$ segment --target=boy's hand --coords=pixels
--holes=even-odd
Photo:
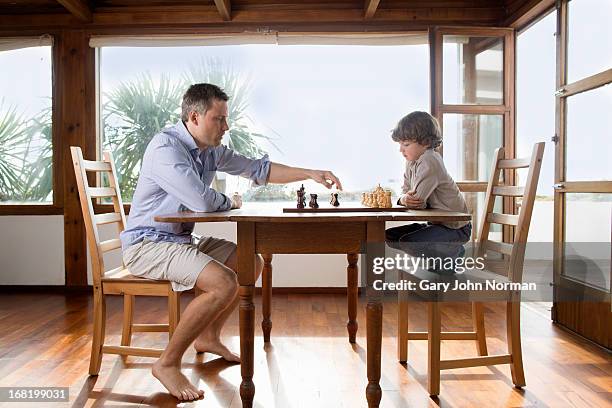
[[[416,192],[412,191],[409,191],[408,193],[401,197],[401,201],[400,199],[401,204],[409,208],[422,208],[424,201],[420,199],[413,195]]]
[[[242,204],[242,196],[237,193],[235,193],[231,198],[231,209],[237,209],[241,208]]]

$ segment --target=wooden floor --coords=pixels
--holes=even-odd
[[[410,341],[408,366],[398,364],[396,358],[396,304],[390,300],[385,303],[381,386],[383,390],[382,407],[505,407],[612,407],[612,365],[610,355],[554,326],[540,309],[524,305],[522,332],[527,387],[523,391],[512,388],[508,366],[457,369],[443,372],[440,399],[430,400],[426,390],[426,341]],[[87,376],[91,337],[91,296],[83,294],[1,294],[0,299],[0,386],[69,386],[71,402],[50,404],[44,406],[94,407],[109,406],[177,406],[176,402],[150,374],[152,359],[131,357],[124,363],[119,356],[106,355],[103,359],[100,376],[91,378]],[[345,327],[346,315],[345,297],[338,295],[275,295],[273,299],[273,327],[271,345],[264,346],[260,328],[255,331],[255,407],[365,407],[365,324],[363,299],[360,298],[357,346],[348,344]],[[240,366],[227,364],[211,355],[199,356],[190,348],[183,359],[183,371],[205,391],[205,399],[181,406],[241,407],[237,388],[240,382]],[[485,307],[489,353],[505,353],[505,320],[502,305],[492,304]],[[136,322],[159,322],[166,316],[164,299],[145,298],[136,302]],[[443,308],[443,329],[468,330],[470,321],[469,309],[460,304]],[[108,307],[107,340],[119,344],[122,300],[110,298]],[[475,343],[468,341],[443,341],[442,358],[476,355]],[[167,335],[139,333],[132,344],[164,346]],[[233,349],[239,350],[237,317],[235,313],[223,334]],[[411,303],[410,326],[424,330],[425,307]],[[0,403],[2,407],[31,405]],[[260,298],[255,298],[258,316],[260,312]],[[183,307],[190,299],[190,295],[183,295]]]

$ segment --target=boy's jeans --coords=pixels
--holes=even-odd
[[[386,230],[386,244],[392,248],[399,249],[412,256],[418,257],[422,256],[432,258],[457,258],[461,257],[466,253],[463,244],[469,241],[471,233],[472,227],[470,223],[459,229],[453,229],[437,224],[430,224],[414,223],[406,225],[392,228]],[[451,270],[443,272],[454,272]]]

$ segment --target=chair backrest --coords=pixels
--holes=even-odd
[[[501,268],[492,268],[488,266],[496,262],[487,262],[487,267],[494,272],[505,275],[511,282],[522,282],[523,265],[528,233],[534,204],[545,144],[544,142],[534,144],[531,157],[511,159],[504,159],[504,148],[499,148],[495,151],[490,178],[487,188],[482,218],[478,235],[477,256],[484,256],[487,251],[499,252],[504,258]],[[522,197],[519,214],[494,213],[495,196],[514,197]],[[506,185],[500,185],[500,175],[502,170],[510,170],[528,167],[528,174],[524,186]],[[489,240],[490,227],[491,223],[513,226],[514,230],[513,243],[508,243]]]
[[[121,242],[118,236],[112,239],[101,241],[98,230],[98,225],[116,223],[119,233],[125,229],[126,220],[114,163],[111,152],[103,152],[103,161],[94,161],[84,160],[80,147],[70,146],[78,190],[92,263],[92,278],[95,285],[99,285],[101,279],[106,274],[111,275],[122,269],[121,267],[106,271],[104,265],[104,253],[121,248]],[[92,199],[102,198],[107,197],[112,198],[114,211],[110,213],[95,214]],[[87,172],[106,173],[108,177],[109,187],[89,186]],[[94,178],[101,181],[103,177]]]

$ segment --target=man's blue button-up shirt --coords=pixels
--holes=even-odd
[[[195,223],[162,223],[154,221],[154,216],[188,210],[203,212],[225,211],[231,209],[231,201],[229,197],[212,189],[210,186],[217,170],[251,179],[254,185],[265,185],[270,171],[270,161],[267,155],[257,160],[250,159],[233,151],[224,145],[200,150],[182,121],[175,125],[164,129],[152,138],[144,154],[140,174],[133,198],[126,228],[121,234],[122,250],[141,241],[145,238],[152,241],[168,241],[180,243],[190,243]]]

